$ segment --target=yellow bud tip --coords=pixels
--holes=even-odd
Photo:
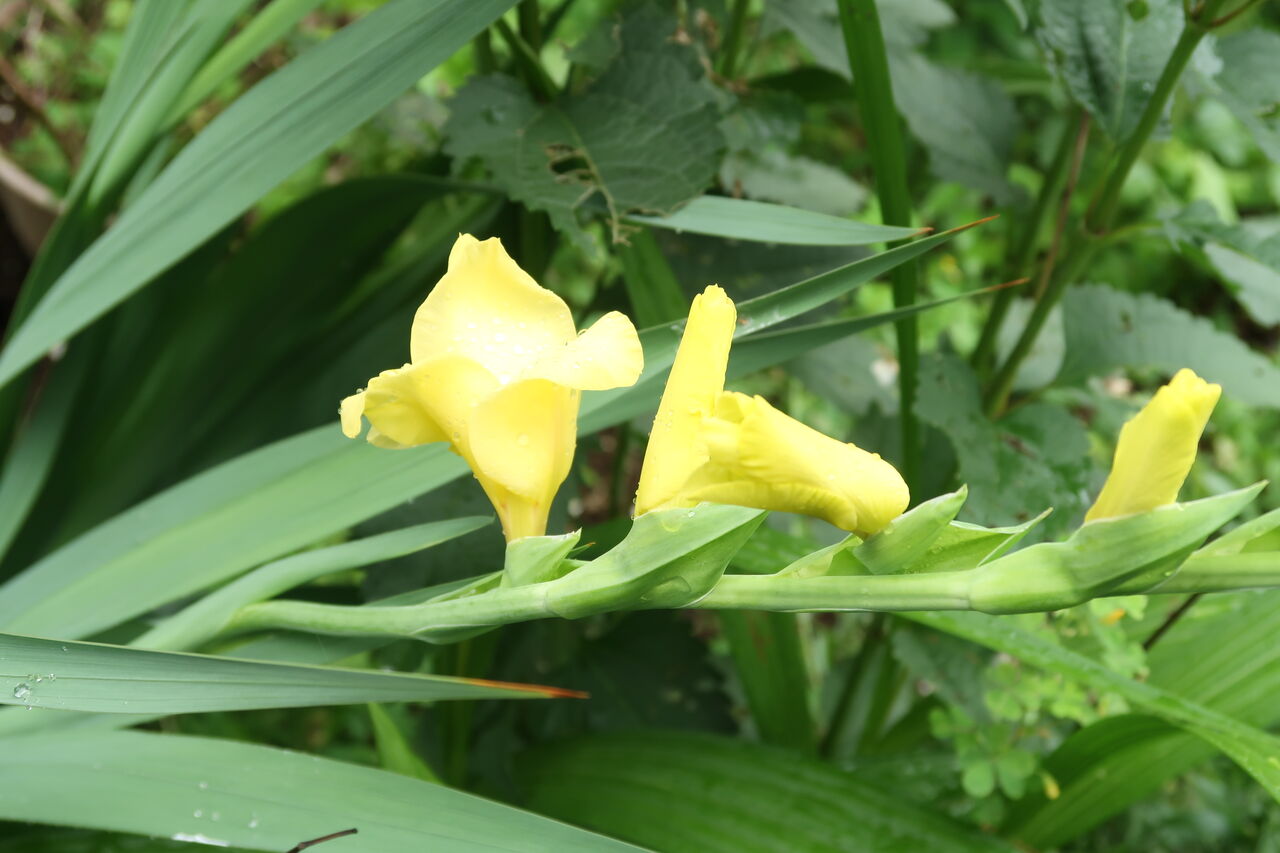
[[[1123,426],[1119,437],[1111,471],[1097,500],[1086,516],[1086,522],[1138,513],[1173,503],[1194,462],[1200,438],[1221,393],[1220,385],[1207,382],[1185,367],[1178,371],[1169,383],[1159,389],[1143,409]]]

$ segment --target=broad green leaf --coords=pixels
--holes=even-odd
[[[758,851],[801,850],[817,853],[832,851],[1008,851],[1012,848],[925,807],[908,802],[832,765],[788,751],[705,734],[644,731],[633,733],[588,736],[535,749],[521,758],[518,771],[529,791],[528,804],[540,812],[668,853],[754,853]]]
[[[1031,403],[992,423],[983,412],[977,381],[968,367],[955,356],[940,354],[923,359],[917,412],[922,420],[938,428],[955,446],[959,480],[967,484],[970,492],[962,518],[982,524],[997,525],[1024,523],[1051,506],[1055,511],[1045,526],[1051,534],[1062,533],[1078,522],[1084,507],[1084,492],[1089,483],[1089,447],[1084,427],[1064,409],[1050,403]]]
[[[1090,658],[1067,649],[1040,634],[1022,629],[1009,620],[978,613],[923,612],[909,614],[907,618],[1016,657],[1027,663],[1078,681],[1095,689],[1116,693],[1137,707],[1210,743],[1233,759],[1275,798],[1280,799],[1280,738],[1170,691],[1117,674]]]
[[[939,178],[957,182],[991,196],[997,204],[1007,204],[1018,199],[1018,193],[1006,177],[1018,121],[1012,100],[994,80],[963,69],[936,65],[917,52],[904,52],[893,57],[890,65],[895,102],[913,135],[928,149],[931,169]]]
[[[70,825],[164,837],[207,845],[281,851],[322,835],[354,827],[359,833],[332,843],[331,848],[349,853],[428,850],[437,853],[486,849],[512,851],[623,851],[637,848],[466,793],[392,773],[259,745],[212,739],[131,732],[86,732],[4,739],[3,748],[9,772],[0,777],[0,819]]]
[[[1215,53],[1221,62],[1216,73],[1207,81],[1210,92],[1228,107],[1245,126],[1263,152],[1274,162],[1280,162],[1280,124],[1275,115],[1280,89],[1280,69],[1275,60],[1280,47],[1280,34],[1266,27],[1256,26],[1226,36],[1217,42]]]
[[[1154,368],[1171,374],[1186,366],[1210,381],[1221,384],[1225,394],[1250,405],[1280,407],[1280,370],[1267,358],[1251,350],[1231,333],[1218,330],[1208,319],[1194,316],[1153,295],[1123,293],[1098,284],[1072,287],[1063,299],[1063,318],[1067,351],[1057,383],[1076,383],[1119,367],[1132,368]]]
[[[1123,140],[1136,124],[1173,49],[1183,26],[1182,5],[1176,0],[1151,0],[1140,7],[1117,0],[1042,0],[1038,35],[1052,63],[1074,99],[1087,109],[1113,140]]]
[[[5,631],[71,638],[87,636],[182,596],[199,591],[346,528],[464,473],[465,465],[439,444],[392,453],[344,438],[335,426],[318,428],[245,455],[192,478],[132,508],[45,557],[0,587],[0,623]]]
[[[760,150],[749,149],[735,150],[725,157],[720,169],[720,184],[747,198],[763,202],[769,202],[837,217],[842,217],[856,213],[865,206],[870,194],[868,189],[838,168],[805,156],[790,154],[771,145]]]
[[[704,79],[693,50],[672,40],[677,21],[649,7],[628,16],[619,29],[620,52],[605,72],[582,92],[562,95],[550,104],[540,105],[517,79],[501,75],[475,76],[454,97],[445,147],[459,162],[478,157],[510,196],[532,209],[546,211],[557,229],[582,245],[590,245],[578,217],[583,203],[598,194],[612,225],[615,243],[622,237],[621,218],[630,212],[663,213],[701,193],[714,178],[724,143],[719,128],[716,92]]]
[[[1263,223],[1225,224],[1211,204],[1203,200],[1196,200],[1165,223],[1171,240],[1179,249],[1215,272],[1253,319],[1263,326],[1280,325],[1280,235]]]
[[[666,217],[631,215],[627,220],[657,227],[735,239],[798,245],[863,245],[901,240],[920,234],[918,229],[864,223],[797,208],[755,201],[714,196],[700,196]]]
[[[1225,281],[1234,286],[1237,298],[1253,319],[1263,326],[1280,325],[1280,241],[1270,241],[1265,250],[1275,258],[1266,261],[1221,244],[1211,242],[1205,245],[1204,250],[1207,257]]]
[[[390,701],[433,701],[453,699],[550,697],[568,695],[559,689],[517,685],[498,685],[461,678],[269,663],[224,657],[147,650],[101,644],[54,640],[0,634],[0,703],[31,708],[130,714],[172,714]]]
[[[512,0],[436,0],[391,0],[265,79],[212,121],[173,161],[111,228],[63,274],[0,353],[0,384],[7,383],[60,340],[64,340],[140,288],[232,220],[299,167],[396,97],[510,6]]]

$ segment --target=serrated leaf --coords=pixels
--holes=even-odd
[[[616,242],[621,236],[621,220],[628,212],[663,214],[701,193],[714,178],[724,145],[715,93],[703,78],[690,49],[669,41],[677,23],[647,8],[629,17],[621,27],[619,54],[604,73],[581,93],[563,95],[551,104],[539,105],[516,79],[496,74],[473,78],[453,99],[446,150],[461,162],[478,157],[508,194],[531,209],[547,211],[555,227],[585,246],[590,246],[579,217],[583,203],[597,195],[605,206]]]
[[[1057,383],[1076,383],[1117,368],[1158,369],[1171,375],[1183,367],[1189,367],[1208,380],[1222,385],[1225,394],[1250,405],[1280,407],[1280,369],[1265,357],[1253,351],[1231,333],[1217,330],[1209,320],[1190,314],[1153,295],[1124,293],[1099,284],[1072,287],[1062,301],[1066,354]]]
[[[982,524],[994,525],[1025,522],[1052,505],[1056,510],[1045,527],[1052,535],[1077,522],[1084,505],[1080,494],[1088,481],[1088,441],[1083,426],[1065,410],[1048,403],[1029,404],[992,424],[982,410],[977,383],[970,369],[955,356],[937,355],[923,360],[918,410],[921,419],[940,429],[955,446],[960,481],[967,483],[971,493],[963,517]]]
[[[915,51],[892,55],[890,64],[895,101],[913,135],[929,150],[931,169],[940,179],[958,182],[990,196],[999,204],[1008,204],[1018,199],[1019,193],[1009,182],[1006,176],[1017,126],[1017,119],[1012,100],[995,81],[964,69],[937,65]]]
[[[1072,97],[1090,112],[1100,127],[1115,141],[1123,140],[1137,123],[1182,29],[1184,16],[1178,0],[1152,0],[1144,4],[1147,13],[1138,20],[1125,0],[1043,0],[1040,5],[1040,39]]]
[[[1280,33],[1261,27],[1254,27],[1222,38],[1216,45],[1216,53],[1222,65],[1208,81],[1211,93],[1229,108],[1245,126],[1264,153],[1274,162],[1280,162],[1280,117],[1277,112],[1280,101],[1280,63],[1275,60],[1280,54]]]

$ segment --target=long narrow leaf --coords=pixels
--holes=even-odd
[[[0,385],[7,383],[59,341],[66,339],[141,287],[247,209],[280,181],[392,100],[512,5],[512,0],[392,0],[264,80],[220,115],[175,159],[118,222],[65,272],[0,353]]]
[[[253,744],[200,738],[130,732],[89,732],[3,739],[5,771],[0,777],[0,819],[122,831],[212,845],[279,851],[332,832],[356,828],[358,833],[333,843],[333,849],[345,853],[516,851],[598,852],[636,850],[631,846],[442,786],[379,770]]]
[[[50,709],[133,714],[171,714],[392,701],[434,701],[452,699],[551,697],[573,695],[557,688],[499,684],[460,678],[270,663],[222,657],[147,650],[101,644],[51,640],[0,633],[0,704]]]

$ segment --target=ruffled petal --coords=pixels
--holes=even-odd
[[[531,362],[574,340],[575,330],[571,313],[562,298],[541,287],[510,258],[497,238],[480,241],[464,233],[457,240],[450,255],[448,270],[416,312],[411,333],[411,359],[415,365],[448,355],[461,355],[479,363],[503,383],[516,379]]]
[[[344,432],[353,422],[357,396],[362,398],[362,412],[371,424],[369,440],[379,446],[408,447],[438,441],[450,441],[465,456],[465,428],[472,409],[497,388],[497,380],[480,365],[464,357],[454,355],[424,363],[387,371],[372,379],[364,392],[344,401]]]
[[[605,390],[633,385],[643,370],[643,350],[636,330],[631,320],[615,310],[604,315],[580,335],[562,347],[551,350],[525,372],[525,377],[542,378],[576,390]]]
[[[878,455],[827,436],[773,408],[764,398],[726,392],[719,399],[715,416],[704,421],[703,438],[709,453],[708,463],[691,476],[680,493],[681,505],[707,501],[798,513],[821,518],[842,529],[864,536],[879,531],[907,508],[910,494],[901,475]]]
[[[717,399],[722,390],[736,319],[736,308],[722,288],[712,285],[694,299],[689,316],[652,429],[641,473],[636,502],[636,515],[675,504],[680,490],[693,472],[708,461],[708,452],[699,435],[702,418],[714,412]]]
[[[1159,389],[1148,404],[1121,428],[1111,471],[1097,500],[1086,515],[1086,522],[1138,513],[1175,502],[1181,487],[1192,467],[1201,435],[1221,393],[1221,386],[1204,381],[1192,371],[1184,368],[1178,372],[1168,384]]]

